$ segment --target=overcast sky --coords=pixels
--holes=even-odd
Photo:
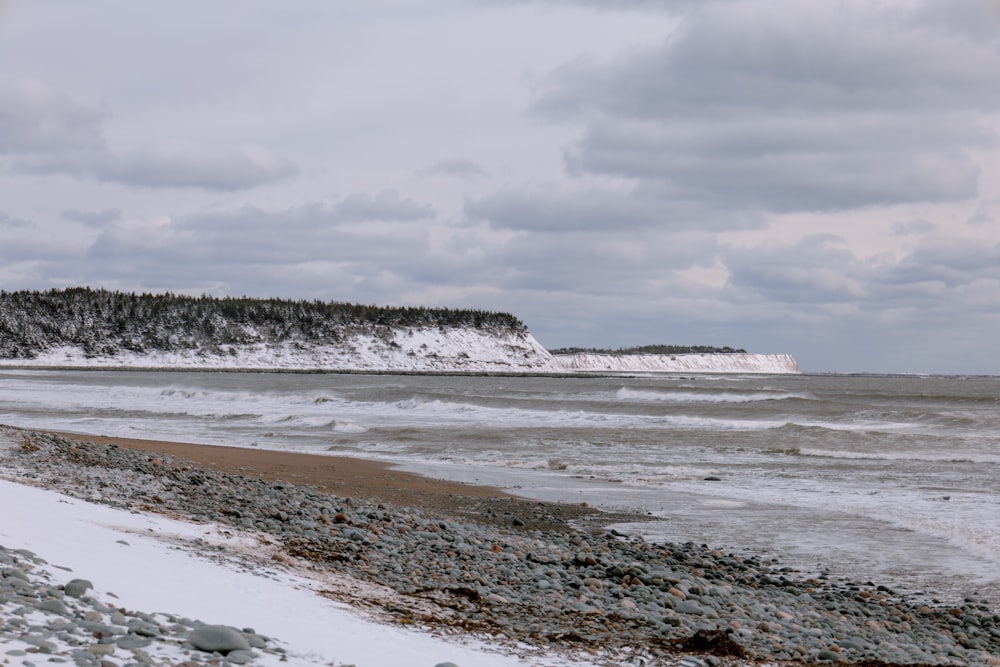
[[[0,0],[0,287],[7,290],[77,286],[504,310],[521,317],[543,345],[614,347],[656,343],[723,345],[794,354],[805,371],[1000,373],[1000,3],[996,0],[597,0],[529,1],[309,0],[145,3],[132,0]]]

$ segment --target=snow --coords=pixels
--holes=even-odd
[[[795,359],[789,354],[752,354],[746,353],[706,354],[702,353],[667,355],[650,354],[620,355],[589,353],[553,356],[553,367],[568,372],[644,372],[739,373],[786,374],[799,374],[800,370]]]
[[[584,353],[552,356],[530,333],[459,327],[414,327],[388,330],[379,335],[356,334],[338,343],[318,344],[299,342],[271,345],[262,343],[228,347],[223,354],[212,354],[196,349],[189,350],[136,352],[123,349],[113,356],[87,356],[80,347],[64,346],[41,351],[35,359],[2,359],[0,366],[19,367],[184,369],[297,370],[427,372],[573,373],[579,372],[655,372],[787,374],[800,372],[795,359],[788,354],[744,354],[617,355]]]
[[[550,354],[528,333],[459,327],[413,327],[389,330],[380,335],[356,334],[338,343],[322,344],[295,342],[272,345],[262,343],[229,347],[223,354],[210,354],[199,350],[149,351],[144,353],[122,350],[113,356],[86,356],[82,348],[72,346],[63,346],[41,351],[35,359],[0,359],[0,365],[27,367],[237,369],[330,370],[426,372],[466,371],[475,372],[554,372]]]
[[[250,567],[239,556],[248,557],[261,549],[256,537],[212,524],[192,524],[155,515],[133,513],[64,496],[52,491],[0,480],[0,506],[19,509],[6,512],[0,528],[0,544],[9,549],[26,549],[46,560],[55,585],[77,577],[91,580],[95,589],[89,593],[111,607],[155,613],[167,613],[240,628],[249,627],[274,639],[288,652],[284,663],[275,655],[260,653],[253,666],[355,664],[359,667],[433,666],[447,660],[461,666],[504,667],[518,665],[586,665],[563,656],[525,660],[478,643],[463,644],[411,629],[378,623],[320,595],[318,591],[338,584],[322,577],[262,566]],[[179,647],[169,647],[176,655],[159,655],[173,665],[185,659]],[[224,551],[204,548],[205,542],[224,546]]]

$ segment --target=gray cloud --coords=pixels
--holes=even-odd
[[[981,204],[969,219],[968,218],[967,224],[972,227],[984,227],[996,223],[996,218]]]
[[[925,220],[911,220],[913,221],[899,222],[895,223],[892,228],[892,233],[897,236],[903,236],[923,234],[931,232],[937,229],[937,225]]]
[[[33,227],[32,223],[24,219],[13,217],[2,211],[0,211],[0,227],[5,227],[11,229],[23,229]]]
[[[954,303],[968,304],[963,297],[966,291],[983,289],[991,311],[996,309],[995,293],[1000,286],[1000,246],[936,236],[926,236],[915,249],[898,259],[883,257],[868,259],[859,257],[845,246],[841,238],[830,235],[813,235],[791,245],[769,243],[747,248],[723,248],[720,254],[731,276],[727,288],[732,302],[759,301],[777,309],[789,306],[802,310],[844,313],[841,307],[848,307],[857,318],[865,314],[870,325],[886,313],[903,312],[916,321],[935,313],[949,313],[955,318]]]
[[[220,275],[239,265],[293,266],[299,263],[337,263],[361,266],[366,274],[369,266],[389,265],[397,258],[420,252],[427,244],[425,229],[412,222],[432,214],[434,210],[388,190],[374,197],[366,194],[355,194],[333,204],[313,203],[291,208],[270,210],[249,206],[233,210],[192,215],[175,219],[164,218],[111,225],[101,233],[89,250],[88,257],[101,261],[138,262],[133,268],[140,272],[142,266],[157,263],[180,267],[195,267],[205,275]]]
[[[46,83],[35,79],[22,79],[14,82],[0,83],[0,154],[33,154],[53,152],[60,153],[79,151],[98,151],[105,145],[100,126],[107,116],[106,112],[88,108],[75,102]]]
[[[374,197],[366,193],[355,194],[348,197],[335,206],[335,214],[339,219],[352,220],[411,221],[432,218],[436,214],[433,206],[420,204],[411,199],[402,199],[395,190],[384,190]]]
[[[909,256],[886,272],[885,281],[893,285],[910,284],[938,285],[950,288],[970,285],[977,282],[990,282],[1000,286],[1000,245],[989,246],[967,240],[940,238],[931,238],[923,241]],[[935,289],[932,294],[938,295]]]
[[[488,221],[493,228],[528,231],[573,233],[592,232],[618,233],[643,229],[682,230],[695,228],[705,230],[744,229],[763,228],[766,223],[760,212],[750,210],[722,212],[701,202],[672,196],[671,192],[663,192],[657,184],[643,183],[636,187],[620,190],[591,188],[578,190],[558,186],[543,187],[509,188],[480,199],[467,200],[464,213],[470,219]]]
[[[284,180],[298,174],[298,168],[287,160],[265,149],[252,146],[235,149],[209,147],[196,143],[174,141],[151,144],[95,165],[92,171],[100,180],[147,187],[172,187],[223,190],[240,190]]]
[[[263,148],[248,146],[236,149],[211,147],[193,142],[160,141],[120,154],[109,149],[101,128],[109,114],[82,106],[46,83],[31,78],[12,83],[0,86],[0,155],[12,156],[12,168],[21,173],[57,173],[96,178],[101,181],[153,188],[198,188],[210,190],[242,190],[287,179],[298,174],[298,168],[288,160]]]
[[[465,215],[471,219],[486,220],[494,228],[501,229],[580,232],[585,231],[611,231],[617,229],[650,227],[667,222],[652,209],[617,193],[597,190],[578,192],[560,191],[557,187],[526,189],[509,189],[481,199],[466,201]]]
[[[122,216],[122,210],[115,208],[108,208],[110,209],[96,210],[68,209],[61,212],[64,219],[80,222],[90,227],[101,228],[112,222],[119,220]]]
[[[711,5],[690,12],[680,31],[659,47],[636,50],[607,65],[581,59],[558,69],[538,86],[532,108],[536,115],[554,122],[583,122],[584,134],[566,153],[570,173],[593,173],[652,181],[666,193],[730,208],[755,206],[774,211],[839,210],[880,204],[963,199],[975,195],[978,172],[969,150],[995,145],[995,134],[979,113],[994,114],[1000,109],[1000,91],[993,72],[1000,71],[1000,51],[996,35],[962,30],[962,21],[945,30],[928,22],[927,15],[899,6],[754,1]]]
[[[478,164],[470,160],[459,158],[451,158],[438,161],[429,167],[420,171],[420,175],[427,176],[436,175],[449,176],[462,179],[470,179],[482,177],[488,175],[488,172]]]
[[[822,305],[852,303],[864,297],[864,286],[867,281],[866,269],[850,250],[843,247],[841,238],[827,234],[818,234],[804,238],[792,247],[775,244],[765,244],[748,248],[730,248],[722,253],[724,263],[730,273],[729,287],[772,303]]]

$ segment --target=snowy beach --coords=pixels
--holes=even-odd
[[[698,654],[708,664],[798,660],[813,662],[880,660],[888,664],[997,664],[997,620],[983,599],[957,607],[928,607],[882,586],[808,578],[780,564],[689,544],[653,544],[602,531],[578,531],[550,517],[550,531],[531,530],[520,517],[539,505],[488,495],[469,496],[492,504],[506,518],[490,525],[449,514],[324,495],[308,487],[263,480],[253,466],[242,466],[245,476],[201,468],[188,461],[120,447],[6,429],[3,474],[103,503],[98,506],[4,483],[5,500],[31,510],[5,528],[3,539],[73,571],[62,578],[90,575],[97,590],[124,599],[105,606],[144,604],[162,615],[161,625],[185,626],[179,616],[248,628],[281,642],[259,651],[257,660],[280,660],[278,649],[300,663],[397,664],[403,654],[407,664],[676,664],[681,657]],[[344,610],[317,596],[317,588],[390,625],[340,623]],[[477,645],[457,646],[434,635],[470,637]],[[151,511],[196,521],[194,525],[148,516]],[[180,639],[167,640],[177,655],[193,651]],[[345,640],[340,637],[341,627],[354,628]],[[179,585],[160,585],[179,575]],[[424,631],[399,630],[399,623]]]
[[[393,667],[400,664],[432,666],[449,660],[460,665],[583,665],[565,656],[549,660],[536,657],[529,663],[498,647],[489,648],[474,640],[444,639],[424,630],[376,621],[373,615],[323,597],[323,589],[342,583],[313,570],[295,568],[270,559],[257,534],[239,531],[230,526],[175,520],[156,513],[141,513],[94,503],[6,479],[0,481],[0,504],[6,508],[0,530],[0,571],[4,580],[9,579],[15,562],[33,578],[44,578],[50,595],[64,596],[56,589],[78,577],[86,577],[95,587],[86,594],[109,608],[102,616],[108,618],[120,608],[148,613],[161,612],[155,620],[168,627],[181,617],[257,630],[275,638],[267,643],[273,651],[258,651],[253,665],[356,665],[367,667]],[[38,644],[22,639],[14,625],[0,633],[0,651],[6,664],[46,663],[50,655],[67,655],[78,649],[119,664],[141,661],[133,651],[118,649],[109,654],[90,649],[99,643],[90,632],[60,640],[53,631],[47,640],[55,649],[38,654]],[[178,664],[186,660],[209,660],[213,654],[184,648],[181,638],[167,637],[143,649],[155,665]],[[34,625],[58,629],[84,614],[35,612],[23,615],[25,630]],[[13,602],[0,595],[0,619],[16,618],[25,601]],[[4,432],[0,438],[9,446],[9,432]],[[77,605],[93,613],[95,605]],[[36,558],[15,552],[28,549]]]
[[[996,410],[1000,378],[924,376],[662,375],[631,377],[515,378],[197,372],[5,371],[0,371],[0,422],[28,428],[385,461],[432,478],[490,485],[532,498],[641,514],[649,520],[615,526],[622,532],[656,541],[695,542],[775,557],[803,571],[861,578],[955,604],[970,596],[1000,600],[1000,414]]]

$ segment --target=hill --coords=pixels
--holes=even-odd
[[[345,303],[272,299],[194,297],[171,294],[137,294],[75,287],[67,290],[0,292],[0,359],[22,366],[218,368],[433,371],[453,370],[518,372],[549,369],[550,356],[533,338],[522,321],[507,313],[439,308],[385,307]]]
[[[550,353],[536,341],[522,321],[508,313],[463,309],[376,306],[336,302],[128,293],[98,289],[74,288],[65,290],[0,292],[0,365],[29,367],[365,371],[398,372],[604,373],[660,372],[799,373],[796,361],[787,355],[756,355],[731,347],[657,345],[619,350],[568,348]]]

